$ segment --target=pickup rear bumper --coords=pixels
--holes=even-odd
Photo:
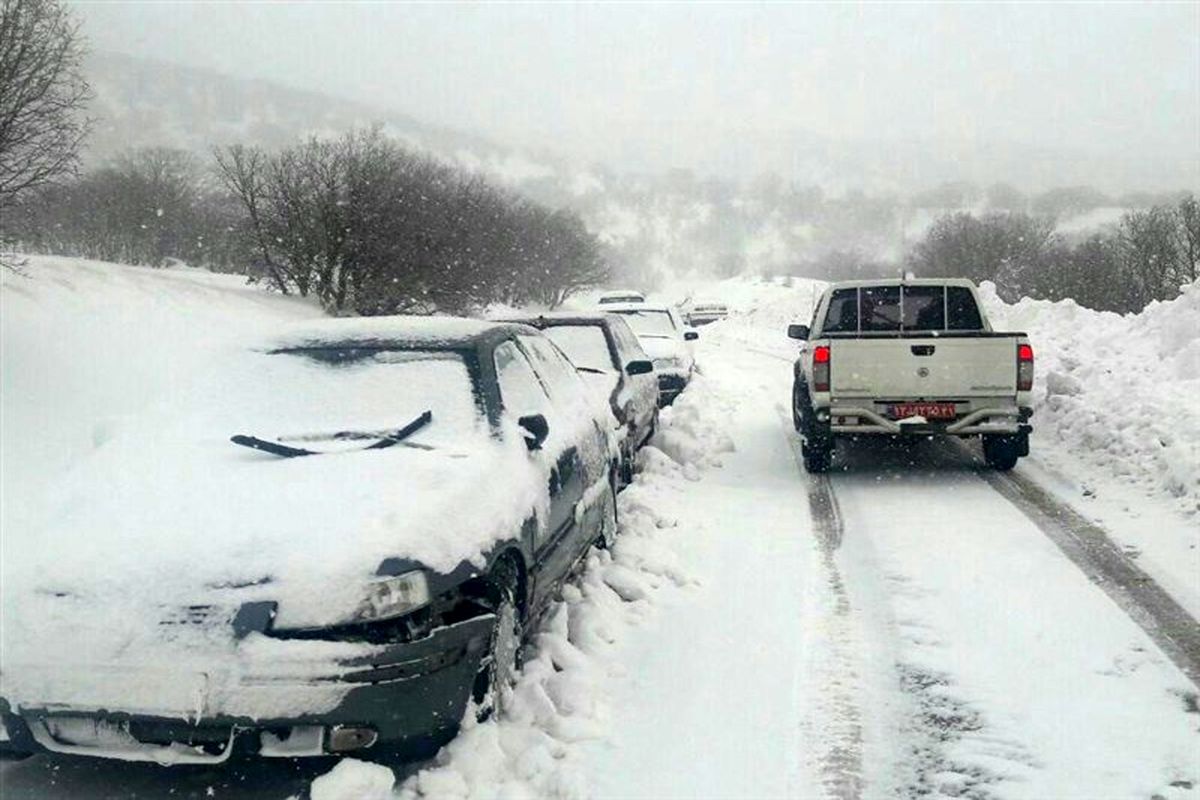
[[[924,435],[935,434],[958,436],[970,436],[988,434],[1012,435],[1028,433],[1033,429],[1027,423],[1032,413],[1030,409],[1011,407],[997,407],[976,409],[955,420],[894,420],[886,418],[874,409],[864,406],[838,406],[828,409],[822,409],[817,412],[818,422],[828,422],[831,433],[844,434]]]

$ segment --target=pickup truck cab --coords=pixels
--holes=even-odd
[[[842,436],[877,435],[908,437],[938,435],[981,438],[985,461],[995,469],[1008,470],[1029,452],[1033,351],[1025,333],[993,331],[971,281],[956,279],[897,279],[833,283],[821,296],[810,325],[794,324],[788,327],[788,336],[806,342],[794,366],[793,421],[802,438],[805,468],[812,473],[829,469],[836,439]]]

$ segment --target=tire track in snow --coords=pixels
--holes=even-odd
[[[860,699],[863,694],[860,684],[861,672],[855,618],[847,589],[834,555],[842,543],[843,528],[842,515],[827,475],[811,476],[803,470],[799,438],[791,430],[791,423],[782,407],[776,405],[798,471],[805,477],[810,512],[819,548],[825,581],[832,601],[816,622],[827,636],[829,654],[819,665],[821,694],[818,699],[821,749],[816,756],[816,764],[825,797],[835,800],[858,800],[863,795],[863,726]]]
[[[1200,688],[1200,623],[1194,618],[1111,540],[1106,531],[1054,497],[1046,490],[1019,473],[999,473],[989,469],[980,469],[979,475],[1002,496],[1014,505],[1041,531],[1095,584],[1100,588],[1148,635],[1193,684]]]

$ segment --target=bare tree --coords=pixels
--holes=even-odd
[[[1177,248],[1177,220],[1173,209],[1167,206],[1154,206],[1143,211],[1128,212],[1123,216],[1120,226],[1120,244],[1128,281],[1128,288],[1135,308],[1140,309],[1152,300],[1165,300],[1176,296],[1181,281],[1177,277],[1179,254]]]
[[[962,276],[977,282],[987,280],[994,281],[1001,296],[1013,301],[1029,290],[1055,241],[1053,221],[1024,214],[991,213],[979,218],[964,212],[940,217],[931,227],[924,238],[914,246],[908,257],[909,267],[920,275],[933,277]]]
[[[1191,282],[1200,278],[1200,204],[1194,196],[1190,195],[1180,201],[1176,209],[1178,224],[1178,240],[1177,249],[1179,260],[1179,278],[1181,282]]]
[[[272,287],[284,294],[290,293],[291,282],[285,269],[273,256],[272,237],[266,206],[266,198],[268,190],[266,174],[268,157],[261,149],[238,144],[225,148],[214,148],[213,152],[217,175],[222,184],[241,206],[246,214],[250,239]]]
[[[93,94],[82,73],[83,42],[77,21],[59,0],[0,0],[0,214],[21,194],[76,171],[79,147],[90,129],[90,122],[81,115]]]

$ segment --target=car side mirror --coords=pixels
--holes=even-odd
[[[653,365],[651,361],[647,360],[634,360],[627,363],[625,369],[626,373],[631,376],[646,374],[653,372]]]
[[[803,340],[807,340],[810,332],[809,326],[801,324],[792,324],[788,326],[787,333],[788,337],[792,339]]]
[[[518,423],[521,428],[528,450],[533,451],[541,449],[549,434],[549,427],[547,419],[541,414],[532,414],[534,415],[523,416],[518,419]]]
[[[692,330],[694,331],[684,331],[684,341],[693,341],[699,339],[699,332]]]

